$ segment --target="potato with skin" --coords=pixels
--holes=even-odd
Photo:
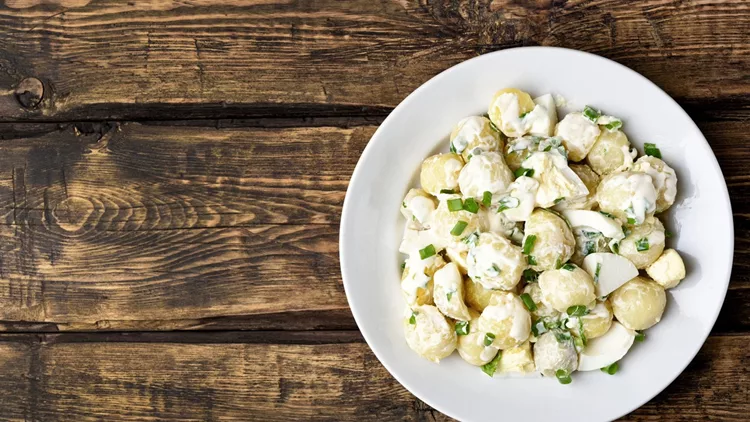
[[[642,224],[645,219],[653,215],[655,211],[657,195],[651,177],[644,173],[628,171],[606,175],[601,181],[597,189],[596,198],[600,210],[610,214],[623,222],[632,221],[628,224]]]
[[[530,95],[523,91],[513,88],[506,88],[497,92],[490,104],[488,111],[489,118],[504,135],[510,137],[518,137],[524,135],[526,129],[523,124],[520,116],[532,111],[535,105]]]
[[[421,189],[410,189],[406,196],[402,202],[401,211],[402,215],[406,218],[408,226],[418,229],[422,229],[429,226],[430,219],[434,210],[436,209],[437,203],[436,199]]]
[[[459,187],[464,197],[471,197],[482,200],[484,192],[489,192],[494,195],[506,191],[508,187],[514,180],[514,176],[512,172],[505,163],[503,157],[499,153],[493,152],[489,152],[479,155],[475,155],[460,171],[458,179]]]
[[[560,312],[566,312],[569,307],[579,305],[587,305],[596,299],[594,281],[587,272],[576,266],[571,264],[567,264],[562,268],[543,272],[539,277],[539,283],[542,293],[542,301],[548,306]]]
[[[597,173],[601,176],[616,172],[627,170],[633,165],[633,161],[637,153],[632,147],[626,135],[621,131],[611,131],[605,130],[601,133],[586,157],[587,164]]]
[[[584,334],[588,340],[604,335],[609,329],[612,323],[613,317],[611,306],[608,301],[598,301],[588,305],[589,313],[586,315],[569,319],[568,326],[573,334],[580,338],[580,327],[578,321],[579,319],[583,327]]]
[[[447,200],[459,198],[458,196],[446,196],[439,204],[435,212],[432,217],[431,223],[433,234],[438,240],[438,243],[451,247],[459,251],[468,250],[468,245],[461,240],[477,231],[479,227],[479,219],[478,215],[465,210],[451,211],[448,207]],[[466,227],[457,235],[453,235],[451,232],[459,221],[467,223]]]
[[[609,296],[614,315],[623,326],[632,330],[646,330],[660,321],[666,306],[666,296],[664,288],[655,282],[644,277],[637,276],[620,287]]]
[[[543,209],[536,209],[526,223],[524,241],[524,253],[528,249],[528,260],[531,268],[538,272],[556,268],[563,263],[567,262],[573,255],[575,247],[575,239],[569,226],[564,220],[554,213]],[[530,248],[526,247],[527,243],[532,245]],[[534,240],[530,240],[532,235]]]
[[[511,290],[517,285],[524,270],[527,266],[521,248],[514,245],[506,238],[494,233],[487,232],[480,234],[477,243],[470,248],[467,258],[468,275],[473,280],[482,284],[485,288],[494,289]]]
[[[569,166],[573,171],[582,181],[589,191],[589,194],[584,197],[576,199],[566,199],[553,206],[555,210],[576,209],[591,210],[596,204],[596,192],[600,179],[599,175],[591,169],[591,167],[586,164],[569,164]]]
[[[483,365],[491,361],[497,354],[499,349],[491,345],[486,347],[484,344],[485,333],[479,330],[478,323],[479,313],[470,309],[471,318],[469,325],[469,334],[465,335],[459,335],[457,347],[459,354],[466,362],[472,365],[479,366]]]
[[[630,233],[618,243],[618,253],[629,260],[635,265],[637,269],[645,269],[659,258],[664,250],[666,237],[664,226],[657,217],[648,217],[641,225],[630,227]]]
[[[464,302],[463,283],[462,277],[455,263],[449,263],[434,273],[433,280],[433,296],[436,307],[445,315],[456,320],[467,321],[470,319],[469,310]]]
[[[431,156],[424,160],[421,167],[420,182],[423,190],[432,195],[438,195],[443,190],[458,190],[458,179],[460,172],[464,165],[463,159],[460,155],[453,153],[445,153]]]
[[[539,337],[533,348],[534,360],[537,371],[548,377],[555,377],[556,370],[564,370],[569,374],[576,370],[578,366],[578,355],[574,345],[573,341],[569,341],[559,342],[553,332],[546,332]]]
[[[647,173],[652,179],[657,193],[656,206],[656,214],[665,211],[675,202],[677,191],[677,179],[675,171],[662,160],[652,156],[643,156],[636,161],[632,169],[633,171]]]
[[[471,116],[460,120],[453,130],[450,136],[450,143],[456,153],[460,154],[467,163],[473,156],[489,152],[498,152],[502,150],[503,144],[499,133],[492,129],[489,119],[481,116]]]
[[[457,343],[457,338],[453,324],[448,321],[440,312],[436,307],[429,305],[423,305],[412,308],[411,312],[407,312],[404,318],[404,330],[407,343],[411,349],[424,358],[437,363],[442,359],[450,355],[456,349]]]
[[[492,345],[502,350],[515,347],[527,340],[530,334],[531,324],[531,318],[528,311],[519,297],[512,293],[493,295],[488,305],[481,314],[478,320],[478,329],[486,334],[489,333],[492,341]]]

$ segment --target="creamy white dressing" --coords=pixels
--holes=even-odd
[[[597,138],[601,132],[597,124],[593,123],[580,112],[574,112],[567,115],[557,124],[555,135],[561,137],[566,147],[576,161],[583,159],[593,146]]]
[[[536,195],[539,188],[539,182],[531,177],[521,176],[512,183],[509,188],[509,196],[518,200],[520,204],[516,207],[507,209],[502,212],[510,221],[526,221],[533,211],[536,204]]]
[[[411,212],[414,217],[420,224],[425,225],[432,213],[435,209],[435,205],[433,201],[429,198],[422,196],[417,195],[410,200],[407,204],[407,209]]]
[[[490,345],[491,346],[485,346],[479,356],[480,360],[487,362],[491,361],[498,353],[499,349]],[[484,340],[482,336],[477,336],[482,345]]]
[[[548,208],[554,205],[559,198],[576,200],[575,199],[585,198],[590,192],[583,182],[573,170],[568,167],[566,158],[560,154],[557,150],[553,149],[548,152],[536,152],[532,154],[522,163],[522,167],[535,170],[532,177],[539,182],[539,187],[536,193],[535,200],[537,205],[544,208]]]
[[[482,315],[487,318],[494,321],[503,321],[511,318],[511,328],[509,335],[514,339],[520,341],[524,341],[528,338],[530,331],[530,315],[520,300],[509,294],[503,301],[505,303],[490,305],[483,311]]]
[[[458,176],[463,166],[462,160],[455,159],[451,159],[444,162],[445,184],[448,186],[456,186],[458,183]]]
[[[650,175],[643,173],[623,173],[612,175],[607,184],[607,189],[613,189],[618,188],[626,193],[624,200],[616,205],[625,212],[628,218],[634,219],[637,224],[642,224],[648,214],[654,213],[655,209],[657,195]]]
[[[485,118],[478,116],[471,116],[466,118],[465,118],[458,123],[459,130],[454,138],[452,142],[453,146],[457,153],[462,153],[472,141],[477,140],[477,143],[481,145],[492,145],[496,143],[496,141],[491,134],[486,134],[482,136],[483,132],[487,123]]]
[[[428,267],[431,267],[435,263],[436,256],[431,257],[424,260],[421,259],[418,253],[416,255],[412,255],[407,258],[406,263],[408,270],[407,276],[401,281],[401,287],[407,298],[409,303],[413,303],[417,300],[418,289],[422,288],[422,289],[426,288],[431,278],[425,273]]]
[[[677,179],[676,174],[672,168],[665,164],[661,172],[648,161],[644,160],[640,160],[637,164],[637,170],[647,174],[651,177],[657,193],[662,194],[665,201],[669,203],[673,203],[676,197],[677,187],[676,189]]]
[[[518,96],[514,93],[504,93],[497,97],[497,98],[492,106],[498,109],[502,120],[502,127],[500,128],[503,132],[515,134],[519,136],[525,134],[525,126],[522,118],[520,118],[520,106]]]
[[[459,175],[458,180],[459,185],[462,192],[466,197],[481,197],[486,190],[492,193],[504,192],[512,181],[512,175],[500,154],[493,152],[489,152],[474,157],[464,166]]]

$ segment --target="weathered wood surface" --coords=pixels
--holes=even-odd
[[[227,420],[449,420],[413,397],[388,374],[356,332],[324,332],[299,335],[281,332],[255,333],[230,332],[216,333],[177,333],[0,335],[0,403],[3,420],[84,421],[113,420],[138,421],[177,420],[186,421]],[[737,363],[750,359],[747,346],[750,336],[712,336],[686,371],[669,387],[648,404],[624,419],[631,421],[700,420],[746,421],[750,389],[750,369]]]
[[[750,66],[750,6],[745,0],[678,1],[674,0],[614,1],[589,1],[511,0],[458,2],[445,0],[432,2],[374,0],[339,1],[201,0],[181,1],[6,0],[0,12],[0,118],[11,120],[42,119],[90,119],[175,118],[290,113],[302,116],[383,113],[432,76],[458,62],[500,48],[535,45],[568,47],[604,55],[639,71],[686,104],[709,102],[722,107],[747,103]]]

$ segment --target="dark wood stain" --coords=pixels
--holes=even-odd
[[[388,374],[363,341],[346,303],[339,271],[338,232],[342,202],[352,170],[374,130],[405,96],[437,73],[468,58],[509,47],[542,45],[579,49],[608,57],[644,74],[678,100],[703,130],[722,167],[732,199],[736,236],[734,269],[726,302],[709,339],[685,372],[666,390],[623,421],[747,420],[750,409],[750,374],[747,367],[750,338],[750,144],[746,129],[750,118],[750,10],[743,0],[700,2],[667,0],[611,1],[490,0],[454,1],[220,0],[216,1],[6,0],[0,7],[0,419],[17,421],[180,420],[448,420],[411,395]]]

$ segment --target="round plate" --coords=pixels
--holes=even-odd
[[[350,307],[363,336],[379,360],[401,384],[426,403],[449,416],[465,421],[521,418],[525,421],[574,420],[599,421],[615,419],[641,406],[669,385],[691,361],[706,339],[718,315],[727,290],[733,255],[733,222],[727,188],[714,154],[696,125],[674,100],[643,76],[612,61],[588,53],[549,47],[528,47],[501,51],[474,58],[439,74],[412,93],[388,116],[367,145],[354,171],[345,199],[340,232],[340,255],[343,280]],[[466,363],[455,353],[438,365],[418,357],[406,344],[401,320],[406,306],[400,290],[400,265],[404,258],[398,251],[404,222],[398,208],[408,189],[416,185],[421,162],[428,156],[447,149],[449,132],[462,117],[484,114],[495,91],[508,87],[518,88],[536,96],[547,93],[563,95],[570,109],[582,109],[587,103],[623,120],[625,133],[642,153],[644,141],[657,144],[666,162],[675,169],[679,180],[677,202],[668,213],[665,226],[675,235],[668,243],[683,256],[688,274],[681,284],[667,292],[667,309],[660,323],[648,330],[646,342],[636,344],[620,363],[620,371],[613,377],[598,371],[573,373],[573,384],[563,386],[554,379],[535,377],[515,378],[489,377],[478,368]]]

